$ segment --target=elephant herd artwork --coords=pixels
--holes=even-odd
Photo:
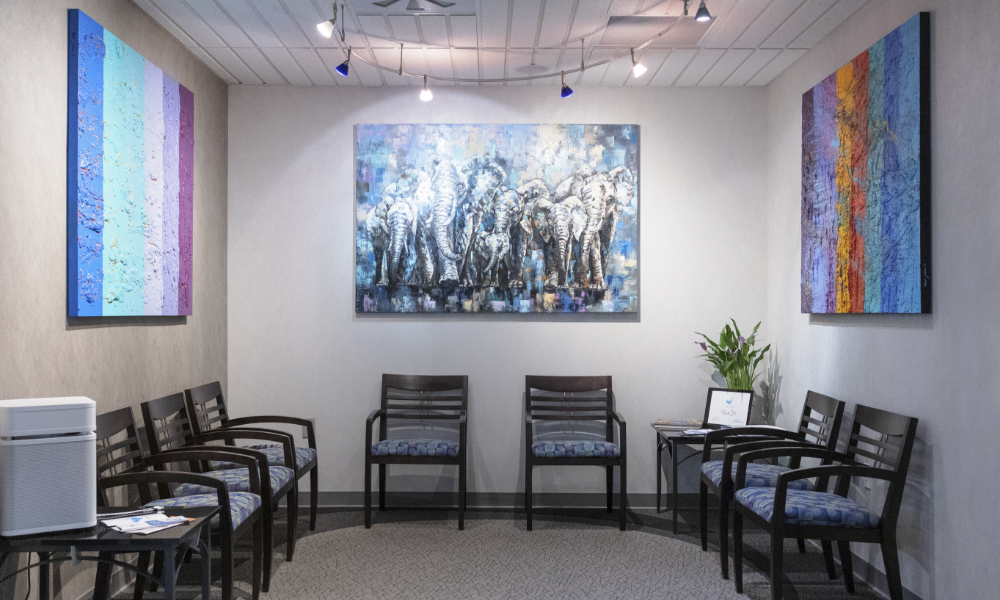
[[[500,312],[504,313],[599,312],[627,313],[638,311],[638,164],[639,130],[638,125],[548,125],[464,124],[356,125],[356,313]]]

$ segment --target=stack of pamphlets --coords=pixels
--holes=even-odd
[[[681,420],[665,419],[661,419],[651,424],[654,428],[660,431],[675,432],[681,432],[695,427],[699,427],[703,424],[701,419],[694,420],[694,419]]]
[[[185,525],[193,521],[193,519],[180,516],[170,517],[160,514],[150,514],[105,520],[101,522],[106,526],[120,532],[132,534],[149,534],[179,525]]]

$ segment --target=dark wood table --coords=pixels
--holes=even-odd
[[[195,548],[207,559],[202,561],[203,569],[202,578],[203,598],[208,600],[211,579],[210,566],[210,522],[220,509],[216,507],[169,508],[164,511],[165,516],[183,516],[196,519],[187,525],[176,526],[148,535],[120,533],[99,523],[95,528],[12,537],[0,537],[0,558],[12,553],[33,552],[38,554],[38,561],[18,570],[3,578],[0,582],[31,568],[38,567],[39,579],[39,600],[49,600],[49,565],[67,560],[96,562],[119,566],[137,572],[136,567],[124,561],[114,560],[116,554],[143,552],[163,552],[163,579],[145,576],[163,586],[165,600],[174,600],[177,571],[180,560],[188,549]],[[129,508],[98,508],[98,520],[101,514],[125,511]],[[52,558],[52,553],[67,553],[71,556]],[[82,556],[81,552],[97,552],[98,556]]]

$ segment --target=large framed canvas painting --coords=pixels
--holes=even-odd
[[[165,315],[192,315],[194,94],[81,11],[69,10],[68,122],[67,181],[68,314],[73,317]]]
[[[930,89],[929,13],[920,13],[802,95],[802,126],[801,309],[802,313],[929,313],[931,309],[930,235]]]
[[[356,313],[482,313],[629,313],[638,311],[638,171],[639,127],[634,125],[423,124],[407,125],[356,125]]]

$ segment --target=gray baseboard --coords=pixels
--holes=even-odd
[[[396,492],[388,491],[386,501],[387,505],[397,507],[429,508],[434,507],[457,507],[458,497],[456,492],[439,493],[435,492]],[[533,506],[537,508],[556,507],[579,508],[599,508],[605,506],[606,496],[602,493],[535,493],[533,497]],[[523,509],[524,503],[523,493],[512,492],[498,493],[468,492],[466,507],[476,509]],[[335,508],[364,508],[364,492],[318,492],[318,505],[322,507]],[[627,494],[629,507],[633,509],[652,509],[656,507],[656,493]],[[697,508],[698,494],[679,494],[679,506],[683,508]],[[309,506],[309,493],[300,493],[299,510]],[[664,495],[661,499],[662,507],[666,507],[668,496]],[[377,504],[377,491],[372,497]],[[614,502],[617,507],[617,492],[614,496]]]

